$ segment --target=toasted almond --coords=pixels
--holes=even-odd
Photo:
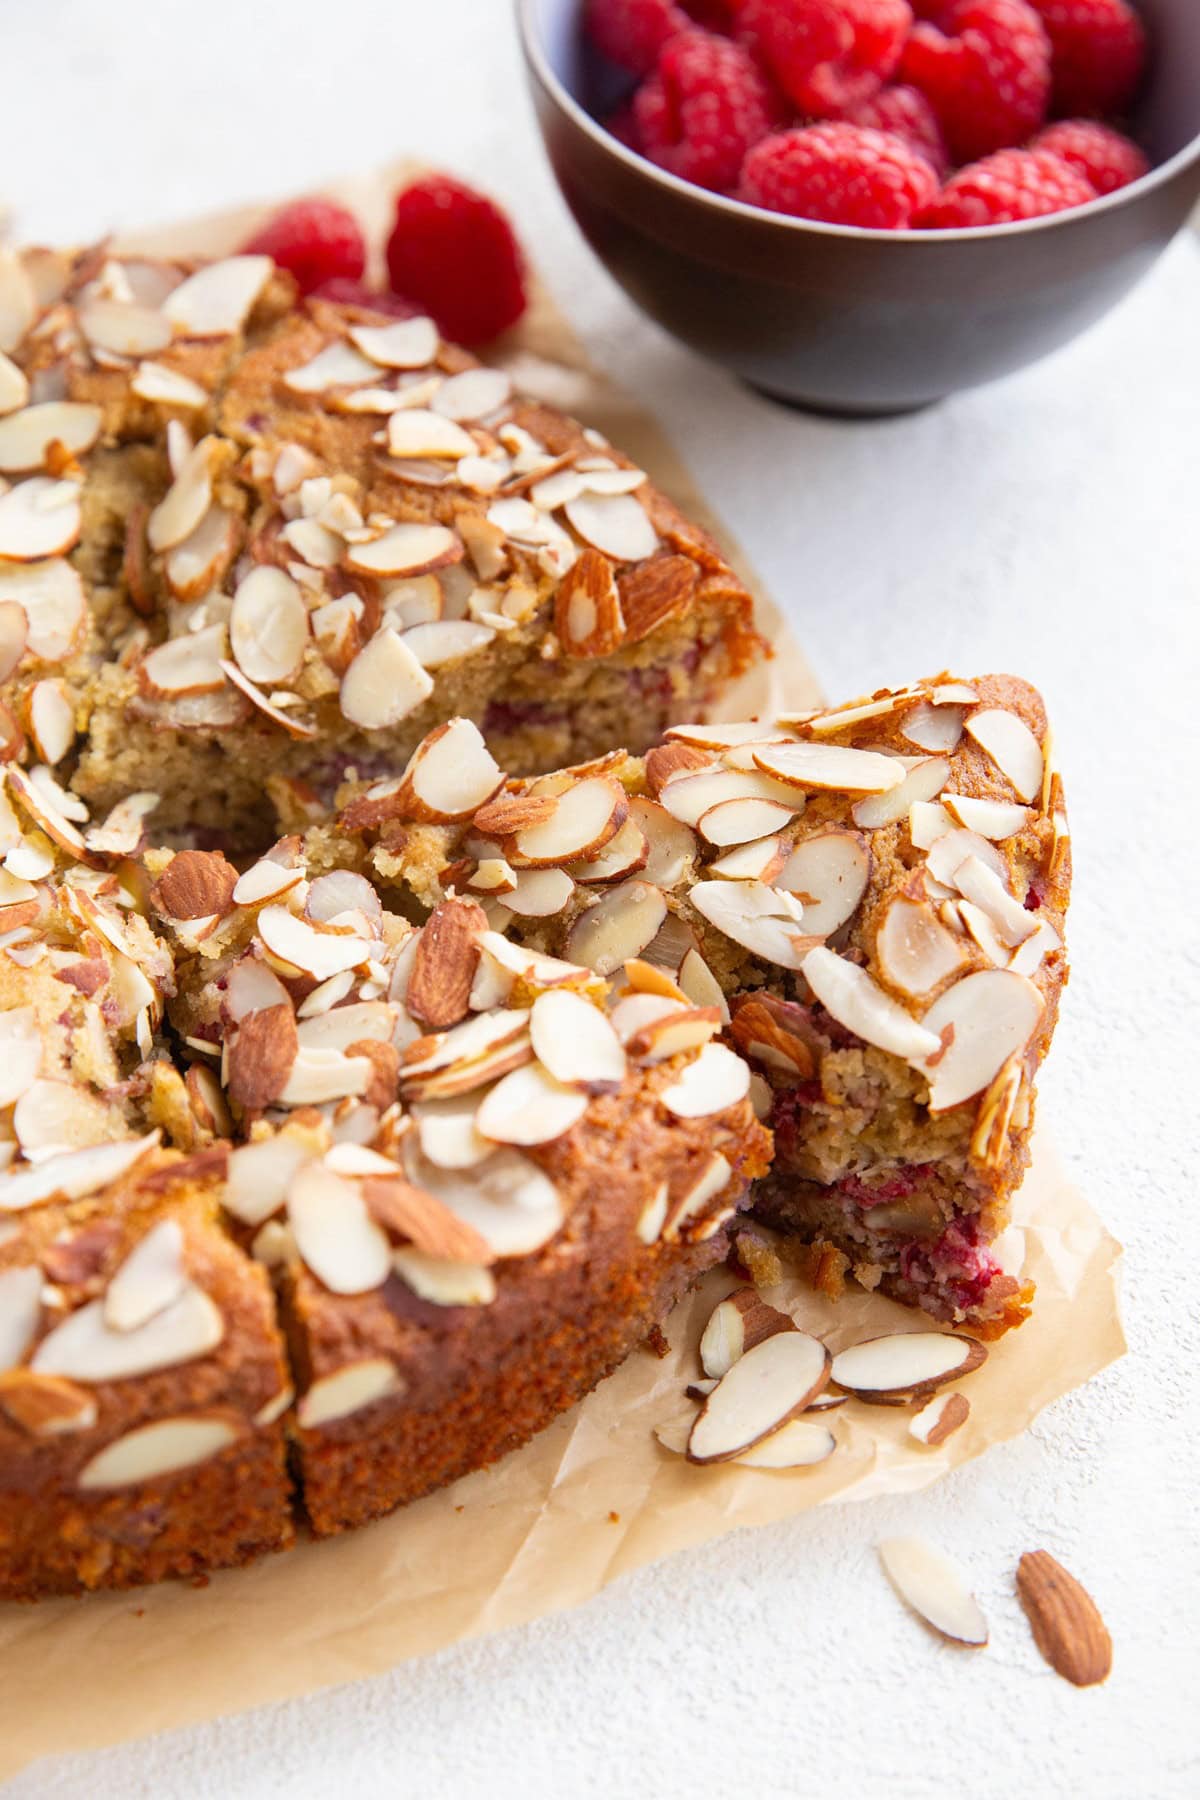
[[[667,916],[668,910],[666,898],[654,884],[635,879],[608,891],[598,902],[579,915],[567,936],[565,950],[568,957],[602,975],[612,974],[632,958],[639,957],[652,942]]]
[[[297,1410],[298,1423],[302,1429],[311,1431],[358,1412],[380,1401],[404,1393],[404,1383],[393,1363],[386,1357],[360,1359],[317,1379],[300,1398]]]
[[[826,1426],[803,1417],[793,1420],[734,1460],[741,1466],[764,1469],[789,1469],[816,1465],[828,1459],[837,1449],[836,1435]],[[814,1405],[808,1411],[819,1410]]]
[[[567,573],[556,591],[554,605],[555,632],[567,657],[593,658],[611,655],[623,641],[625,627],[613,565],[596,550],[586,549]]]
[[[0,1371],[8,1371],[21,1362],[33,1341],[41,1315],[44,1280],[41,1268],[36,1265],[9,1267],[0,1271]]]
[[[685,1007],[644,1024],[626,1038],[627,1053],[643,1063],[652,1064],[703,1046],[722,1029],[722,1014],[716,1006],[704,1007]]]
[[[493,1260],[492,1248],[479,1232],[428,1191],[415,1186],[400,1176],[374,1175],[364,1180],[363,1191],[369,1213],[391,1238],[410,1243],[420,1252],[440,1260],[485,1265]]]
[[[377,537],[348,547],[343,558],[347,568],[363,574],[388,577],[414,575],[450,565],[461,560],[463,553],[462,543],[449,528],[436,524],[403,523],[392,526]]]
[[[515,866],[540,867],[553,866],[582,857],[594,857],[616,833],[627,815],[627,802],[623,791],[616,781],[601,776],[579,781],[555,798],[554,810],[544,821],[515,832],[509,859]]]
[[[295,1015],[290,1002],[250,1013],[243,1018],[226,1046],[228,1063],[227,1085],[230,1098],[238,1105],[248,1110],[256,1110],[270,1105],[283,1095],[299,1052]]]
[[[298,1170],[288,1192],[288,1216],[302,1260],[331,1292],[343,1295],[366,1293],[383,1285],[391,1270],[391,1254],[386,1234],[372,1218],[357,1185],[314,1162]]]
[[[784,841],[779,835],[773,834],[735,848],[709,865],[708,874],[730,880],[758,881],[768,885],[774,885],[787,859]]]
[[[309,635],[308,612],[299,587],[283,570],[262,564],[251,571],[239,585],[234,596],[229,625],[231,649],[240,668],[253,683],[285,683],[298,670]]]
[[[6,1107],[19,1100],[37,1078],[41,1061],[41,1034],[38,1027],[36,1013],[31,1005],[0,1011],[0,1107]]]
[[[1031,1627],[1037,1647],[1046,1662],[1060,1675],[1079,1688],[1102,1683],[1111,1671],[1113,1654],[1111,1637],[1090,1594],[1046,1551],[1023,1553],[1018,1566],[1016,1581],[1018,1595]]]
[[[893,1538],[879,1544],[879,1553],[885,1572],[899,1596],[931,1626],[949,1640],[974,1647],[988,1644],[987,1622],[957,1565],[923,1540],[915,1538]]]
[[[474,819],[475,830],[487,837],[504,838],[549,822],[554,818],[557,811],[556,797],[549,794],[534,794],[526,792],[502,792],[476,811]]]
[[[588,1096],[562,1084],[538,1062],[531,1062],[505,1075],[481,1102],[476,1117],[476,1127],[482,1136],[495,1142],[526,1147],[556,1141],[577,1124],[587,1110]]]
[[[344,970],[358,968],[369,959],[371,943],[357,935],[319,930],[281,905],[269,905],[258,916],[258,933],[265,948],[287,972],[294,969],[310,975],[320,982]]]
[[[223,1341],[225,1329],[221,1312],[206,1292],[190,1284],[170,1306],[164,1308],[136,1329],[116,1332],[105,1322],[103,1298],[72,1312],[38,1344],[30,1365],[36,1372],[67,1377],[89,1385],[131,1378],[173,1367],[208,1353]]]
[[[176,1219],[161,1219],[137,1242],[111,1278],[104,1299],[104,1317],[106,1325],[117,1331],[135,1331],[179,1299],[187,1285],[184,1236],[180,1225]]]
[[[440,339],[434,322],[425,316],[396,321],[386,326],[357,325],[350,328],[349,336],[358,349],[376,365],[388,368],[410,369],[427,367],[435,360]]]
[[[699,1344],[700,1361],[706,1376],[720,1380],[747,1351],[760,1342],[780,1331],[796,1329],[789,1316],[763,1301],[756,1288],[745,1285],[719,1303],[710,1316]]]
[[[226,636],[225,626],[218,623],[196,632],[170,639],[146,653],[138,669],[138,681],[149,693],[171,699],[215,693],[225,687],[225,676],[221,666]]]
[[[63,1153],[31,1165],[0,1174],[0,1211],[19,1211],[53,1197],[65,1200],[84,1198],[118,1179],[159,1142],[160,1133],[155,1131],[142,1138],[101,1144]]]
[[[0,557],[19,564],[64,556],[77,543],[81,527],[80,490],[76,483],[43,476],[34,476],[11,487],[7,493],[0,493]]]
[[[774,778],[799,788],[826,789],[853,794],[885,793],[904,780],[905,769],[897,760],[872,752],[821,743],[797,742],[756,747],[753,753],[755,765]]]
[[[722,1045],[710,1042],[704,1045],[696,1059],[685,1065],[677,1081],[660,1094],[661,1104],[676,1117],[695,1118],[712,1116],[739,1104],[748,1094],[750,1072],[743,1060]]]
[[[569,990],[553,990],[539,995],[532,1008],[530,1025],[533,1050],[540,1063],[559,1083],[593,1093],[618,1089],[626,1073],[626,1056],[607,1016],[597,1007]]]
[[[986,1348],[975,1339],[946,1332],[921,1331],[886,1335],[861,1342],[838,1353],[833,1362],[832,1379],[839,1386],[865,1398],[899,1394],[917,1396],[930,1394],[947,1382],[954,1381],[978,1368],[986,1358]]]
[[[498,1048],[510,1045],[525,1035],[528,1029],[528,1012],[523,1009],[499,1009],[470,1017],[446,1032],[420,1039],[408,1046],[404,1053],[404,1069],[406,1077],[428,1075],[457,1064],[470,1063]]]
[[[79,634],[86,610],[82,582],[71,563],[55,558],[25,566],[0,564],[0,605],[14,602],[22,608],[27,622],[27,648],[30,653],[49,662],[61,661],[66,657]]]
[[[795,1079],[810,1080],[816,1072],[814,1056],[807,1042],[790,1027],[794,1016],[802,1016],[801,1009],[765,994],[740,1000],[733,1011],[730,1029],[736,1044],[743,1055],[769,1067],[778,1069]]]
[[[930,1448],[939,1446],[966,1421],[970,1411],[970,1401],[962,1394],[955,1392],[947,1394],[936,1394],[909,1422],[910,1435]]]
[[[917,1062],[936,1055],[943,1045],[935,1027],[919,1022],[879,987],[865,970],[823,947],[811,950],[803,961],[803,972],[817,998],[840,1024],[868,1043],[889,1053]]]
[[[699,581],[699,569],[688,556],[664,553],[654,555],[636,566],[623,569],[618,579],[618,589],[625,626],[625,640],[629,645],[643,642],[666,623],[687,613],[694,601]]]
[[[0,349],[0,415],[7,415],[27,405],[29,398],[29,384],[23,370]]]
[[[1014,788],[1020,800],[1029,803],[1038,799],[1042,787],[1044,768],[1043,752],[1033,732],[1016,714],[1001,708],[984,708],[971,713],[966,722],[966,730]]]
[[[476,902],[463,898],[446,899],[437,906],[419,936],[405,1003],[413,1017],[433,1030],[444,1030],[457,1024],[467,1016],[471,989],[480,955],[479,937],[487,928],[487,916]]]
[[[171,343],[173,334],[171,323],[158,308],[131,301],[98,296],[84,302],[78,313],[79,328],[93,351],[105,351],[122,358],[142,357],[163,350]]]
[[[397,633],[385,625],[378,631],[351,663],[342,681],[340,699],[342,713],[352,723],[368,730],[390,728],[414,710],[433,692],[433,680]]]
[[[282,1207],[293,1178],[301,1166],[311,1158],[311,1148],[299,1139],[286,1135],[277,1135],[242,1145],[233,1150],[228,1159],[223,1200],[224,1207],[244,1224],[253,1228],[260,1226]]]
[[[80,1386],[64,1378],[37,1374],[30,1370],[11,1368],[0,1376],[0,1411],[21,1429],[38,1438],[91,1429],[96,1423],[98,1410],[95,1398]],[[38,1275],[38,1270],[17,1272]]]
[[[804,931],[802,908],[788,895],[761,882],[719,880],[698,882],[687,895],[692,906],[719,931],[766,961],[797,971],[820,941]]]
[[[227,1417],[207,1417],[202,1414],[158,1421],[135,1428],[107,1445],[87,1461],[77,1476],[77,1486],[84,1491],[104,1490],[137,1485],[206,1462],[238,1441],[244,1428]]]
[[[270,257],[259,255],[237,255],[205,265],[173,289],[162,304],[162,312],[180,335],[198,338],[219,337],[239,331],[273,272],[274,265]]]
[[[824,1387],[829,1377],[830,1358],[825,1346],[805,1332],[784,1329],[764,1338],[734,1362],[705,1402],[688,1438],[687,1459],[704,1464],[734,1460],[799,1416]]]
[[[91,449],[99,437],[103,415],[100,407],[72,401],[49,401],[27,406],[0,419],[0,473],[20,473],[45,468],[50,445],[57,444],[71,456],[79,456]]]
[[[1043,998],[1027,977],[999,969],[973,973],[954,983],[924,1014],[922,1028],[938,1038],[942,1053],[927,1055],[924,1064],[930,1080],[930,1110],[937,1112],[948,1110],[987,1088],[1011,1056],[1023,1049],[1039,1025],[1044,1006]]]

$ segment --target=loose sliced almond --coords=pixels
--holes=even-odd
[[[791,786],[856,794],[885,793],[900,784],[905,774],[904,766],[895,759],[877,753],[821,743],[797,742],[764,746],[753,751],[755,764],[770,776]]]
[[[777,1332],[796,1329],[789,1316],[763,1301],[756,1288],[746,1285],[719,1303],[710,1316],[700,1341],[699,1350],[701,1364],[706,1376],[721,1379],[747,1351]]]
[[[601,1010],[570,990],[559,990],[541,994],[532,1007],[530,1027],[534,1052],[541,1064],[559,1083],[593,1093],[618,1089],[626,1073],[626,1055],[610,1022]]]
[[[568,957],[601,975],[612,974],[632,958],[639,957],[654,939],[667,916],[667,902],[661,891],[650,883],[634,879],[610,890],[600,901],[579,915],[568,934],[565,949]]]
[[[823,947],[812,950],[804,960],[803,971],[814,994],[839,1023],[869,1044],[907,1060],[921,1060],[937,1054],[942,1043],[932,1026],[920,1023],[878,986],[866,971]]]
[[[76,483],[40,476],[19,482],[0,496],[0,557],[19,564],[64,556],[77,543],[81,529],[80,490]]]
[[[764,960],[788,969],[799,970],[818,941],[804,930],[802,908],[787,894],[760,882],[719,880],[696,883],[687,897],[696,910],[723,934]]]
[[[171,367],[154,361],[142,361],[130,382],[131,390],[142,398],[158,404],[194,410],[206,405],[209,397],[206,391],[200,384]]]
[[[889,984],[919,1000],[929,996],[951,977],[959,973],[969,956],[964,942],[940,924],[930,904],[896,896],[888,904],[876,936],[876,954],[881,972]]]
[[[71,564],[57,558],[25,566],[0,564],[0,604],[15,602],[23,609],[27,622],[27,648],[30,653],[49,662],[58,662],[66,657],[77,638],[86,612],[86,606],[80,576]]]
[[[935,753],[950,754],[956,750],[961,739],[965,714],[962,706],[947,704],[936,705],[923,701],[907,713],[900,726],[902,736],[917,747]]]
[[[936,1394],[909,1422],[909,1433],[921,1443],[930,1447],[938,1447],[967,1420],[970,1410],[969,1400],[962,1394],[955,1392],[947,1394]]]
[[[871,830],[907,819],[914,804],[932,802],[942,790],[950,774],[950,764],[945,757],[930,757],[920,761],[906,773],[900,783],[885,794],[867,796],[852,807],[852,817],[856,825]]]
[[[627,815],[627,804],[623,791],[615,781],[600,776],[576,782],[556,798],[553,812],[543,821],[515,832],[509,859],[515,865],[538,867],[553,866],[582,857],[594,857],[616,833]]]
[[[970,714],[966,722],[966,731],[984,751],[1016,791],[1020,800],[1029,803],[1037,799],[1041,791],[1044,768],[1042,749],[1032,731],[1016,714],[1001,708],[983,708]]]
[[[462,559],[462,543],[449,528],[433,523],[404,523],[394,525],[377,537],[348,547],[344,559],[346,567],[358,573],[387,577],[414,575],[447,566]]]
[[[936,1630],[951,1641],[974,1647],[988,1644],[988,1625],[958,1566],[924,1540],[913,1538],[892,1538],[879,1544],[879,1555],[887,1576],[900,1597]]]
[[[425,316],[397,321],[387,326],[351,326],[349,336],[358,349],[375,364],[382,367],[407,369],[428,367],[435,360],[439,344],[439,336],[434,322]]]
[[[274,270],[272,258],[262,255],[237,255],[206,265],[173,289],[163,302],[161,310],[180,336],[207,338],[229,335],[240,330]]]
[[[433,680],[399,635],[389,627],[382,627],[350,664],[342,681],[340,696],[341,711],[348,720],[366,730],[386,729],[398,723],[420,705],[433,691]]]
[[[986,1358],[986,1348],[975,1339],[944,1332],[895,1333],[863,1341],[837,1354],[830,1374],[837,1385],[862,1397],[874,1398],[899,1394],[916,1397],[931,1394],[941,1385],[956,1380],[978,1368]]]
[[[476,1116],[476,1127],[481,1135],[495,1142],[527,1147],[556,1141],[577,1124],[587,1110],[588,1096],[564,1085],[537,1062],[532,1062],[504,1076],[482,1101]]]
[[[1039,992],[1027,978],[1006,970],[987,970],[966,976],[946,991],[923,1016],[923,1029],[938,1036],[944,1049],[940,1057],[929,1057],[924,1064],[930,1080],[930,1111],[946,1111],[987,1088],[1010,1057],[1024,1048],[1038,1026],[1045,1005]]]
[[[826,1426],[807,1419],[795,1419],[735,1459],[740,1466],[764,1469],[788,1469],[816,1465],[828,1459],[837,1448],[837,1441],[832,1431]]]
[[[748,1094],[750,1071],[742,1059],[719,1043],[707,1043],[693,1062],[687,1064],[674,1084],[664,1090],[660,1096],[662,1105],[675,1116],[683,1118],[709,1117],[738,1105]]]
[[[800,897],[804,906],[803,923],[806,935],[827,937],[842,926],[855,912],[867,888],[872,858],[864,840],[856,833],[837,829],[812,834],[798,842],[773,884]]]
[[[80,307],[78,317],[80,330],[93,350],[105,351],[122,358],[143,357],[165,349],[172,342],[173,332],[171,323],[159,308],[130,301],[99,296],[87,301]]]
[[[135,1329],[116,1331],[106,1321],[104,1299],[98,1299],[73,1312],[38,1344],[30,1365],[36,1372],[62,1376],[88,1384],[130,1379],[170,1368],[207,1354],[221,1343],[225,1330],[222,1314],[209,1295],[197,1286],[189,1284],[174,1302]]]
[[[45,468],[50,445],[57,443],[72,456],[79,456],[90,450],[99,437],[103,415],[100,407],[72,401],[50,401],[27,406],[0,419],[0,472],[17,473]]]
[[[653,556],[659,547],[658,536],[643,505],[631,494],[606,495],[586,492],[567,502],[564,509],[567,520],[586,544],[619,562],[639,562]]]
[[[177,1219],[162,1219],[150,1229],[133,1248],[111,1278],[104,1299],[104,1322],[114,1331],[134,1331],[180,1299],[187,1285],[183,1232]]]
[[[330,1374],[318,1378],[301,1397],[297,1409],[297,1419],[301,1429],[311,1431],[359,1412],[380,1401],[404,1393],[404,1383],[395,1366],[387,1357],[357,1360]]]
[[[87,1461],[77,1477],[77,1485],[83,1492],[135,1486],[204,1463],[238,1441],[243,1429],[228,1418],[196,1415],[162,1420],[138,1427],[113,1441]]]
[[[1091,1596],[1048,1552],[1025,1553],[1019,1561],[1016,1580],[1017,1593],[1041,1655],[1054,1671],[1079,1688],[1104,1682],[1111,1671],[1113,1651],[1110,1634]]]
[[[41,1314],[44,1279],[40,1266],[12,1266],[0,1271],[0,1372],[12,1369],[24,1358],[35,1335]]]
[[[298,585],[281,570],[266,564],[253,569],[240,583],[234,596],[229,623],[231,649],[240,668],[252,682],[275,684],[288,681],[299,668],[309,636],[308,610]]]
[[[828,1382],[830,1363],[829,1353],[819,1341],[798,1330],[784,1330],[770,1335],[740,1357],[709,1395],[690,1433],[686,1455],[690,1461],[706,1464],[734,1460],[799,1416]]]

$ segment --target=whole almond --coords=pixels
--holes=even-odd
[[[626,641],[632,644],[643,640],[668,619],[686,611],[692,602],[698,580],[698,570],[688,557],[663,553],[624,571],[618,583],[621,610],[625,623]]]
[[[1112,1668],[1112,1640],[1096,1605],[1084,1588],[1046,1551],[1023,1554],[1018,1565],[1016,1581],[1018,1595],[1043,1658],[1060,1675],[1080,1688],[1105,1681]]]
[[[254,1110],[270,1105],[282,1093],[297,1057],[299,1045],[296,1018],[290,1003],[282,1003],[248,1014],[242,1019],[228,1044],[228,1092],[231,1099],[245,1109]]]
[[[156,908],[167,917],[186,920],[224,914],[230,907],[238,873],[221,852],[206,852],[186,850],[176,854],[151,892],[151,900]]]
[[[413,1245],[424,1254],[441,1259],[487,1265],[496,1259],[486,1239],[434,1196],[400,1177],[370,1176],[363,1183],[364,1200],[372,1217],[390,1236]]]
[[[463,1020],[468,1012],[470,992],[479,958],[479,934],[487,929],[487,914],[476,902],[461,897],[444,900],[435,908],[420,934],[407,991],[407,1009],[416,1020],[433,1031],[445,1030]]]

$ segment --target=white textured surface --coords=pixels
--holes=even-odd
[[[1048,365],[914,419],[872,426],[822,423],[770,409],[642,323],[587,254],[551,188],[521,89],[507,0],[293,0],[288,4],[4,0],[0,23],[5,89],[0,121],[0,189],[23,237],[70,238],[296,188],[415,149],[488,182],[512,208],[561,301],[571,308],[597,357],[656,408],[794,620],[832,697],[950,665],[962,672],[1011,667],[1042,683],[1056,720],[1075,833],[1074,974],[1041,1102],[1072,1169],[1126,1244],[1130,1358],[1046,1414],[1028,1435],[917,1498],[844,1510],[725,1540],[619,1583],[586,1609],[401,1668],[385,1678],[100,1755],[41,1765],[9,1786],[10,1800],[374,1796],[848,1795],[896,1800],[953,1792],[1137,1799],[1197,1792],[1197,1605],[1194,1225],[1197,956],[1195,819],[1200,747],[1196,447],[1200,429],[1200,248],[1182,241],[1122,311]],[[1105,1689],[1076,1693],[1039,1662],[1011,1591],[1018,1553],[1043,1545],[1091,1586],[1113,1630],[1117,1666]],[[910,1530],[929,1536],[968,1563],[993,1626],[992,1647],[976,1656],[937,1645],[901,1610],[874,1563],[875,1540]]]

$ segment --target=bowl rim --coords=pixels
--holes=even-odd
[[[1031,219],[992,225],[919,230],[911,228],[887,229],[842,225],[779,213],[706,189],[672,174],[626,146],[586,111],[551,68],[534,21],[535,0],[514,0],[519,36],[527,65],[554,102],[600,149],[627,167],[633,175],[720,213],[794,236],[814,235],[867,243],[923,244],[933,247],[955,242],[996,241],[1069,227],[1129,205],[1164,185],[1200,159],[1200,132],[1171,157],[1124,187],[1077,207]]]

